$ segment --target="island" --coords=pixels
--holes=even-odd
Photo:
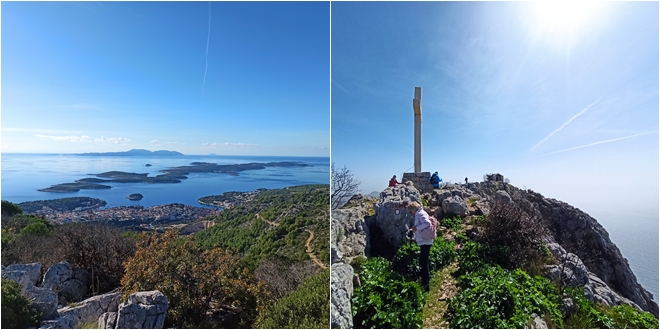
[[[96,178],[85,178],[77,180],[73,183],[66,183],[54,185],[48,188],[40,189],[37,191],[48,192],[77,192],[82,189],[110,189],[111,186],[100,184],[109,182],[124,183],[138,183],[140,182],[153,184],[158,183],[179,183],[187,178],[190,173],[213,173],[226,174],[234,176],[238,176],[241,171],[266,169],[268,167],[307,167],[312,165],[300,162],[289,161],[258,163],[253,163],[226,165],[220,165],[215,163],[201,162],[193,162],[186,166],[180,166],[159,171],[164,173],[151,178],[148,173],[136,173],[117,171],[112,171],[96,174]]]
[[[132,194],[127,197],[130,200],[135,201],[143,199],[143,195],[138,193],[134,193],[136,194]]]
[[[106,189],[111,189],[111,186],[103,185],[94,183],[82,182],[75,182],[73,183],[66,183],[54,185],[48,188],[38,189],[38,191],[45,192],[65,192],[63,193],[72,192],[77,192],[83,189],[95,190]]]
[[[149,167],[153,166],[152,165],[148,163],[144,166]]]

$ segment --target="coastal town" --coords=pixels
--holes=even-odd
[[[105,209],[92,209],[73,211],[60,211],[45,207],[35,213],[55,223],[59,224],[75,222],[103,222],[122,227],[127,226],[136,227],[144,229],[166,229],[176,225],[191,223],[203,218],[214,215],[222,210],[209,208],[196,207],[178,203],[148,207],[138,206],[125,206],[113,207]]]
[[[226,192],[220,195],[202,197],[198,201],[201,205],[213,206],[213,208],[192,206],[179,203],[166,204],[148,207],[140,206],[121,206],[105,208],[106,202],[95,198],[83,197],[68,198],[20,203],[19,206],[23,207],[26,213],[41,216],[57,224],[72,223],[85,223],[102,222],[113,226],[124,227],[130,227],[140,230],[166,230],[172,228],[180,228],[204,218],[218,214],[223,209],[231,208],[254,199],[260,193],[267,189],[258,189],[254,191],[242,192]]]

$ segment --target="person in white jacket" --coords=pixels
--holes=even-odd
[[[411,202],[407,207],[408,212],[415,216],[414,224],[411,230],[416,233],[415,239],[421,250],[420,256],[420,260],[422,283],[423,289],[428,292],[429,290],[429,257],[430,249],[433,243],[433,239],[428,240],[424,240],[419,233],[419,231],[432,225],[428,214],[418,202]]]

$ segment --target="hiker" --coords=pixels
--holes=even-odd
[[[415,239],[421,250],[420,256],[420,260],[422,283],[423,289],[428,292],[429,290],[429,257],[430,249],[433,243],[433,239],[425,240],[419,235],[415,235]],[[419,231],[427,227],[431,226],[431,221],[428,214],[418,202],[412,201],[407,207],[408,213],[415,215],[414,226],[410,229],[414,232],[419,233]]]
[[[397,181],[396,176],[397,175],[393,175],[393,176],[389,182],[389,186],[387,187],[394,187],[398,184],[399,184],[401,183]]]
[[[466,176],[465,180],[466,186],[468,183],[468,179]]]
[[[438,174],[437,170],[429,179],[429,181],[433,186],[433,188],[439,188],[439,185],[442,180],[438,175]]]

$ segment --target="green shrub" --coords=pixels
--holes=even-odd
[[[596,304],[587,300],[584,295],[584,291],[583,287],[579,287],[575,288],[567,288],[565,292],[572,298],[574,305],[573,313],[567,318],[565,323],[567,328],[579,328],[583,329],[588,328],[611,329],[615,328],[614,321],[597,307]]]
[[[513,271],[504,270],[498,265],[483,267],[477,271],[459,277],[459,281],[462,291],[448,301],[448,311],[451,319],[450,328],[522,328],[526,326],[532,313],[548,317],[558,325],[562,325],[562,315],[559,307],[560,297],[556,288],[549,280],[541,277],[532,278],[519,268]]]
[[[419,261],[421,250],[417,244],[409,241],[404,243],[397,251],[392,262],[392,269],[396,272],[406,277],[410,280],[416,280],[419,276],[421,269]],[[446,241],[441,237],[437,237],[431,247],[429,255],[429,268],[430,272],[440,269],[452,262],[456,255],[453,243]]]
[[[454,231],[456,231],[460,230],[462,222],[462,219],[459,217],[452,217],[450,218],[443,218],[441,221],[441,225],[445,227]]]
[[[41,235],[41,236],[50,234],[53,230],[54,226],[51,222],[45,219],[41,218],[34,218],[29,224],[22,229],[19,234],[20,236],[35,235]]]
[[[506,255],[507,249],[503,247],[492,247],[487,244],[480,243],[468,240],[458,252],[459,274],[464,274],[476,271],[484,267],[491,265],[497,265],[504,257]]]
[[[18,206],[8,201],[4,200],[2,200],[0,205],[2,216],[3,217],[8,216],[6,217],[11,217],[17,214],[21,214],[23,213],[22,209]]]
[[[659,329],[659,322],[650,312],[642,312],[628,305],[620,305],[605,309],[605,314],[609,316],[614,322],[614,327],[618,329],[634,328],[637,329]]]
[[[361,280],[361,286],[355,289],[352,299],[352,307],[354,328],[420,328],[422,324],[421,314],[424,302],[421,287],[416,282],[406,281],[404,277],[392,271],[390,262],[385,259],[378,257],[367,260],[357,270]]]
[[[330,280],[330,273],[327,269],[326,271],[306,279],[298,289],[280,299],[261,313],[254,325],[255,328],[268,328],[272,329],[293,328],[315,328],[330,329],[330,306],[329,304],[330,292],[329,284]]]
[[[41,315],[40,313],[33,308],[28,300],[21,296],[21,285],[15,281],[4,279],[1,280],[1,328],[21,328],[38,327]]]
[[[215,326],[230,328],[246,328],[251,326],[258,315],[258,311],[264,306],[265,290],[262,283],[258,283],[232,252],[218,248],[204,250],[201,245],[189,237],[180,239],[176,230],[171,230],[160,236],[156,234],[142,236],[138,250],[125,266],[126,272],[121,282],[125,297],[137,291],[159,290],[168,298],[169,307],[165,321],[165,327],[190,328],[205,328]],[[226,317],[220,325],[212,319],[218,313]]]

